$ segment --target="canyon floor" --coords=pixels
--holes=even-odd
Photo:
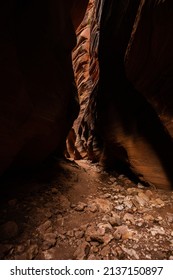
[[[173,192],[157,189],[153,187],[145,187],[140,183],[134,183],[125,176],[116,172],[108,173],[102,170],[101,166],[86,160],[75,161],[62,159],[50,166],[31,174],[22,174],[4,179],[1,183],[3,190],[0,200],[0,259],[15,260],[29,260],[33,259],[60,260],[117,260],[146,259],[150,260],[157,259],[173,259]]]

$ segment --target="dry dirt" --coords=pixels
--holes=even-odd
[[[46,168],[31,177],[25,174],[20,176],[20,180],[15,178],[1,182],[4,189],[3,198],[1,194],[0,217],[0,258],[13,260],[28,259],[55,259],[59,260],[66,259],[102,259],[106,260],[123,259],[173,259],[173,192],[159,190],[149,187],[145,187],[139,183],[135,184],[123,175],[118,175],[114,173],[109,174],[102,170],[100,166],[85,160],[75,161],[77,162],[62,160],[58,163],[54,164],[54,168]]]

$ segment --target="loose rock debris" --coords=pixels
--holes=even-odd
[[[0,258],[9,260],[32,259],[50,259],[103,260],[126,259],[173,259],[173,193],[168,191],[160,190],[150,187],[145,187],[140,184],[135,184],[123,175],[109,174],[104,171],[101,171],[99,166],[90,162],[85,160],[77,161],[79,166],[62,161],[61,166],[63,172],[46,185],[40,186],[40,190],[35,192],[18,197],[14,197],[1,204],[0,227]]]

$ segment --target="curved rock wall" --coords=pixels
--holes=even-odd
[[[172,105],[173,100],[171,92],[172,90],[172,41],[171,32],[173,24],[172,18],[172,4],[171,0],[161,1],[152,0],[130,1],[123,0],[119,1],[113,0],[102,1],[98,0],[95,4],[93,20],[91,27],[90,46],[91,56],[89,72],[90,76],[90,80],[94,86],[88,95],[88,102],[82,120],[78,128],[78,134],[83,136],[85,147],[91,159],[94,159],[96,152],[99,156],[98,149],[100,152],[102,161],[106,167],[117,169],[121,172],[127,171],[128,174],[134,174],[141,180],[155,185],[159,187],[168,188],[172,187],[173,181],[172,169],[173,163],[172,124]],[[98,67],[97,60],[99,60],[99,70]],[[92,80],[93,76],[97,78]]]
[[[61,154],[64,149],[66,136],[74,120],[77,116],[79,108],[77,97],[77,92],[74,82],[74,78],[71,57],[71,52],[76,43],[76,37],[73,24],[77,27],[83,17],[88,0],[84,0],[81,7],[81,1],[58,0],[31,1],[9,0],[0,4],[0,83],[0,175],[11,165],[17,166],[32,165],[39,163],[49,155],[54,152]],[[74,4],[76,8],[74,12]]]

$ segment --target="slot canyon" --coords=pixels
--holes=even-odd
[[[0,3],[0,195],[0,260],[131,260],[136,259],[155,260],[173,260],[173,93],[173,2],[168,0],[26,0],[8,0]]]

